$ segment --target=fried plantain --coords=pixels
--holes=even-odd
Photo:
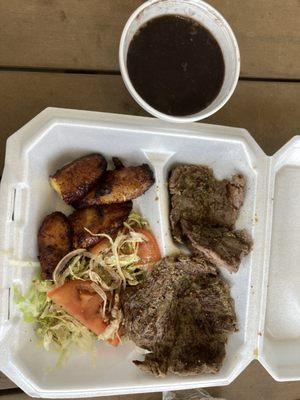
[[[77,159],[58,170],[54,175],[50,176],[50,183],[53,188],[67,204],[73,204],[85,196],[100,180],[107,167],[107,162],[101,154],[91,154]]]
[[[43,221],[38,233],[38,244],[39,258],[41,265],[43,279],[52,279],[52,274],[57,264],[72,248],[72,229],[67,217],[62,212],[55,212],[45,217]]]
[[[125,167],[122,161],[117,157],[112,157],[112,161],[116,170],[121,169]]]
[[[92,235],[83,228],[87,228],[91,232],[95,234],[104,233],[109,235],[123,226],[123,223],[127,218],[132,208],[132,201],[119,204],[105,205],[101,207],[97,206],[92,206],[74,211],[69,217],[70,222],[74,232],[73,244],[74,248],[87,248],[96,244],[104,238]]]
[[[79,202],[78,207],[84,207],[92,205],[99,205],[119,203],[134,199],[140,196],[152,186],[154,182],[153,174],[150,168],[147,164],[134,167],[126,167],[110,171],[107,171],[101,182]]]

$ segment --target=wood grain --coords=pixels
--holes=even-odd
[[[241,53],[241,76],[247,76],[269,78],[300,78],[300,0],[256,0],[252,1],[238,0],[208,0],[209,3],[214,6],[221,12],[231,25],[237,37]]]
[[[282,82],[257,82],[243,81],[238,84],[237,90],[229,101],[221,110],[205,121],[206,122],[246,128],[251,134],[266,153],[271,156],[275,152],[294,136],[300,133],[299,102],[300,104],[300,83]]]
[[[145,115],[144,111],[135,103],[125,88],[120,76],[79,74],[11,72],[1,72],[0,73],[0,110],[2,110],[0,121],[0,169],[3,165],[6,138],[45,108],[50,106],[141,115]],[[300,133],[300,122],[298,109],[300,101],[300,83],[284,83],[240,81],[233,96],[224,108],[204,122],[247,128],[267,154],[272,154],[284,144],[293,136]]]
[[[128,17],[144,1],[140,0],[42,0],[0,0],[0,66],[25,67],[39,67],[69,69],[118,70],[118,45],[122,29]],[[241,75],[246,76],[300,79],[300,4],[299,0],[254,0],[250,1],[238,0],[210,0],[209,2],[223,14],[234,29],[240,46],[242,62]]]
[[[118,52],[118,42],[124,25],[131,12],[144,1],[132,0],[71,0],[25,0],[0,0],[0,24],[1,28],[0,43],[0,65],[9,66],[25,66],[36,67],[113,70],[118,68],[117,58]]]

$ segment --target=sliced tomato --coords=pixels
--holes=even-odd
[[[159,247],[157,242],[154,236],[150,231],[143,229],[136,229],[136,232],[138,232],[144,235],[146,239],[146,241],[139,244],[138,252],[137,253],[141,260],[140,262],[143,264],[153,263],[158,261],[161,259],[161,255]]]
[[[109,240],[105,238],[104,238],[94,246],[89,249],[90,252],[94,254],[98,254],[100,253],[107,248],[109,244]]]
[[[95,292],[91,286],[91,281],[72,280],[59,287],[54,289],[47,294],[52,299],[54,303],[60,306],[69,314],[97,335],[101,334],[106,329],[107,325],[103,320],[99,312],[103,301],[101,297]]]

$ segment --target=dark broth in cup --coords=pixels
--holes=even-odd
[[[224,80],[225,68],[224,60],[221,48],[212,34],[198,22],[191,18],[175,15],[165,15],[153,19],[144,24],[134,36],[129,46],[127,57],[127,66],[129,77],[136,91],[150,106],[163,113],[174,116],[184,116],[196,113],[207,107],[217,96],[221,89]]]

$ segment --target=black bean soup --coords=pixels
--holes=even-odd
[[[132,84],[140,96],[150,105],[157,110],[169,115],[178,116],[190,115],[198,112],[207,107],[217,96],[223,84],[225,69],[223,56],[220,46],[211,33],[198,22],[190,18],[177,15],[166,15],[149,20],[134,36],[129,46],[127,57],[127,68]]]

